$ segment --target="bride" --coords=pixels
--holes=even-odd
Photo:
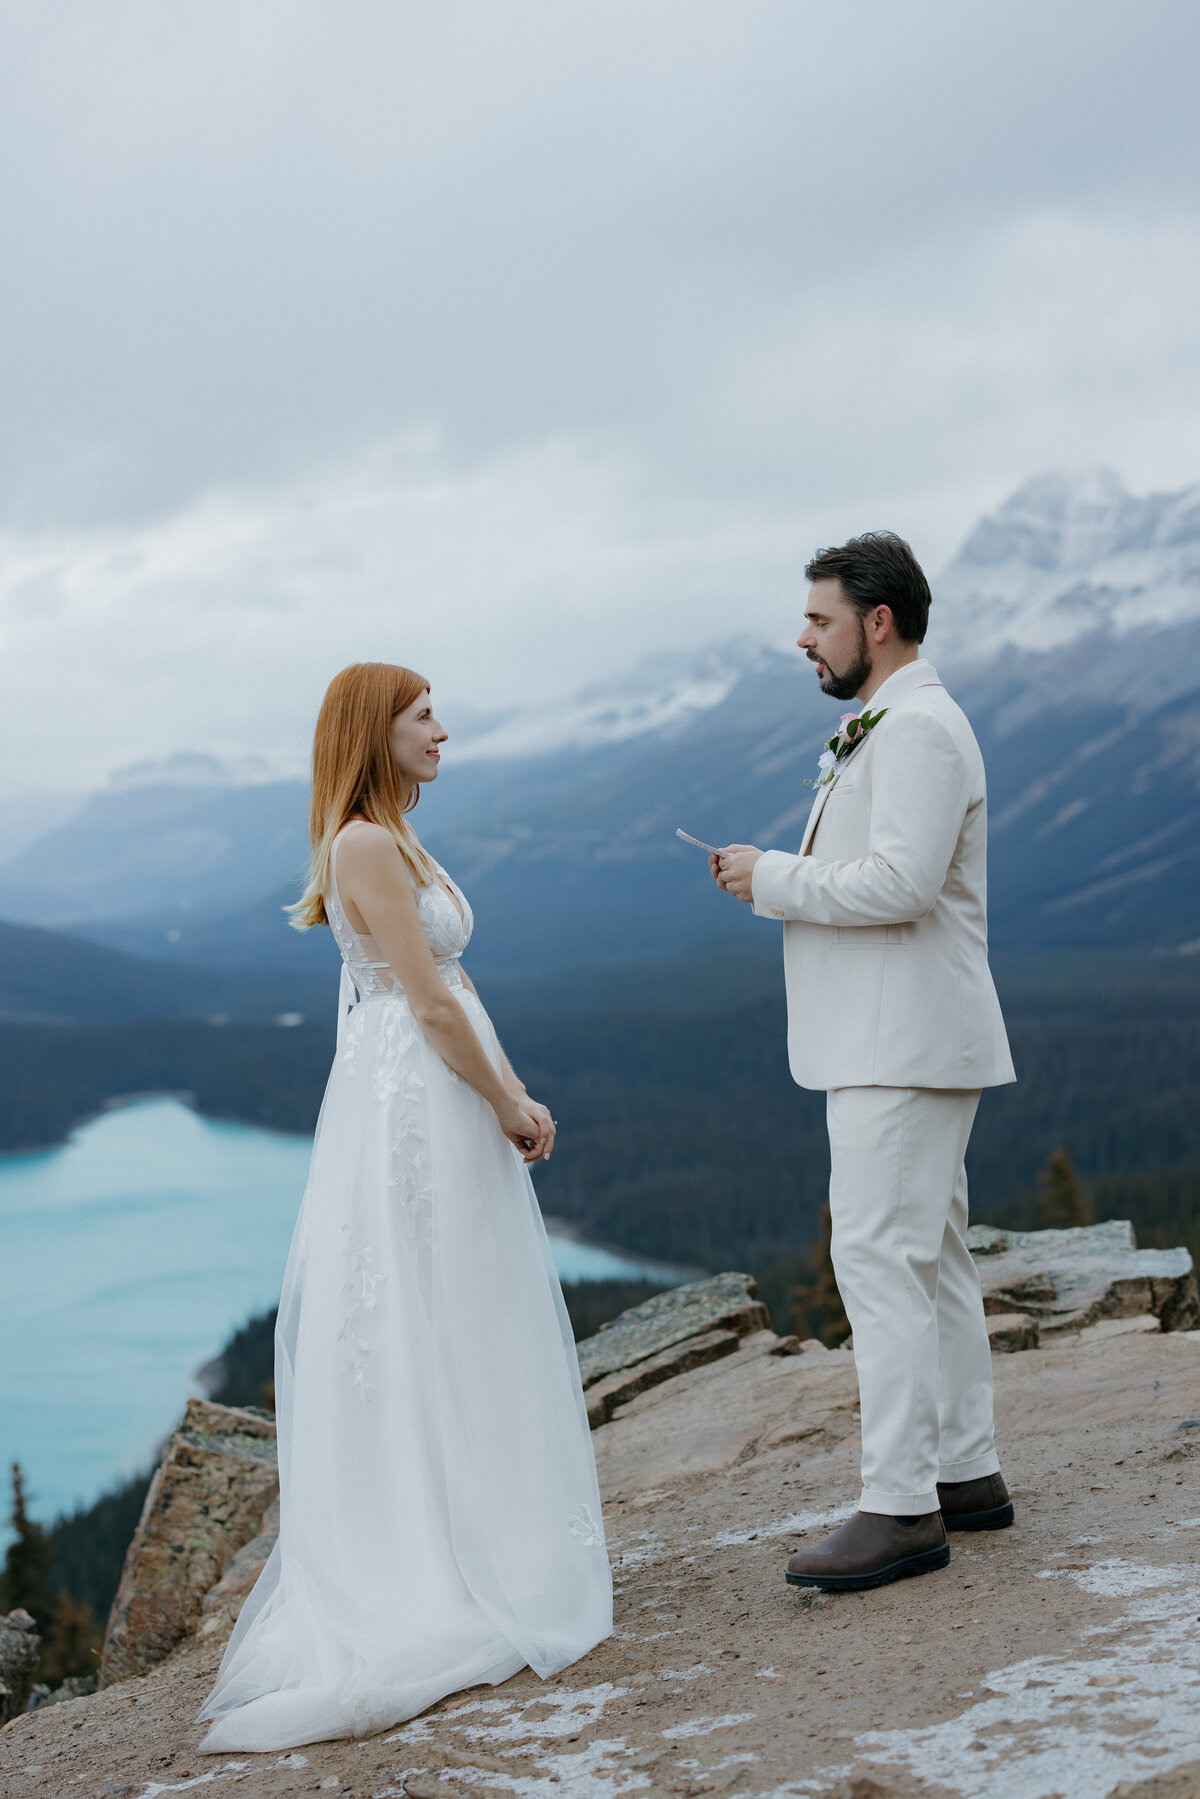
[[[433,714],[426,681],[403,667],[366,663],[345,668],[328,687],[313,743],[312,876],[293,920],[300,929],[328,922],[343,954],[337,1045],[280,1299],[275,1354],[281,1513],[279,1538],[240,1616],[200,1718],[213,1720],[202,1749],[264,1751],[373,1732],[414,1716],[447,1694],[482,1682],[500,1683],[527,1664],[546,1678],[611,1634],[612,1595],[595,1469],[571,1332],[527,1166],[552,1152],[555,1124],[515,1076],[459,958],[472,933],[472,914],[463,893],[422,847],[406,818],[423,783],[436,779],[445,732]]]

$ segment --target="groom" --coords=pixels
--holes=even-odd
[[[811,584],[800,646],[813,662],[823,693],[866,705],[859,719],[848,714],[822,761],[820,783],[798,855],[733,844],[710,859],[717,884],[763,916],[783,920],[790,1068],[798,1085],[827,1091],[833,1264],[851,1329],[861,1397],[863,1490],[856,1515],[817,1547],[791,1556],[788,1582],[831,1589],[864,1588],[943,1566],[950,1560],[946,1529],[1000,1529],[1014,1514],[994,1447],[991,1364],[978,1275],[966,1246],[967,1194],[964,1157],[981,1089],[1015,1079],[986,947],[986,789],[982,758],[970,726],[928,662],[917,660],[931,603],[928,583],[908,544],[892,533],[871,533],[817,554],[804,571]]]

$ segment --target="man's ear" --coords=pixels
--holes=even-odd
[[[874,621],[870,634],[872,639],[877,645],[881,645],[888,641],[893,631],[894,625],[894,618],[891,607],[882,604],[875,608],[873,617]]]

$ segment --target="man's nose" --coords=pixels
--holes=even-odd
[[[797,640],[797,647],[803,651],[816,646],[816,638],[811,625],[800,634]]]

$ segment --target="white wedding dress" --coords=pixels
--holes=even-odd
[[[281,1505],[279,1539],[242,1611],[200,1718],[212,1720],[204,1751],[268,1751],[385,1729],[472,1684],[502,1682],[527,1664],[544,1677],[575,1661],[612,1632],[612,1591],[593,1456],[572,1335],[529,1173],[484,1100],[446,1065],[417,1025],[396,979],[369,939],[351,930],[337,895],[335,843],[327,910],[344,959],[337,1050],[316,1132],[311,1169],[285,1273],[276,1332],[276,1389]],[[441,883],[417,889],[421,920],[441,973],[494,1061],[497,1037],[480,1001],[463,986],[459,962],[474,921],[464,898],[439,868]]]

